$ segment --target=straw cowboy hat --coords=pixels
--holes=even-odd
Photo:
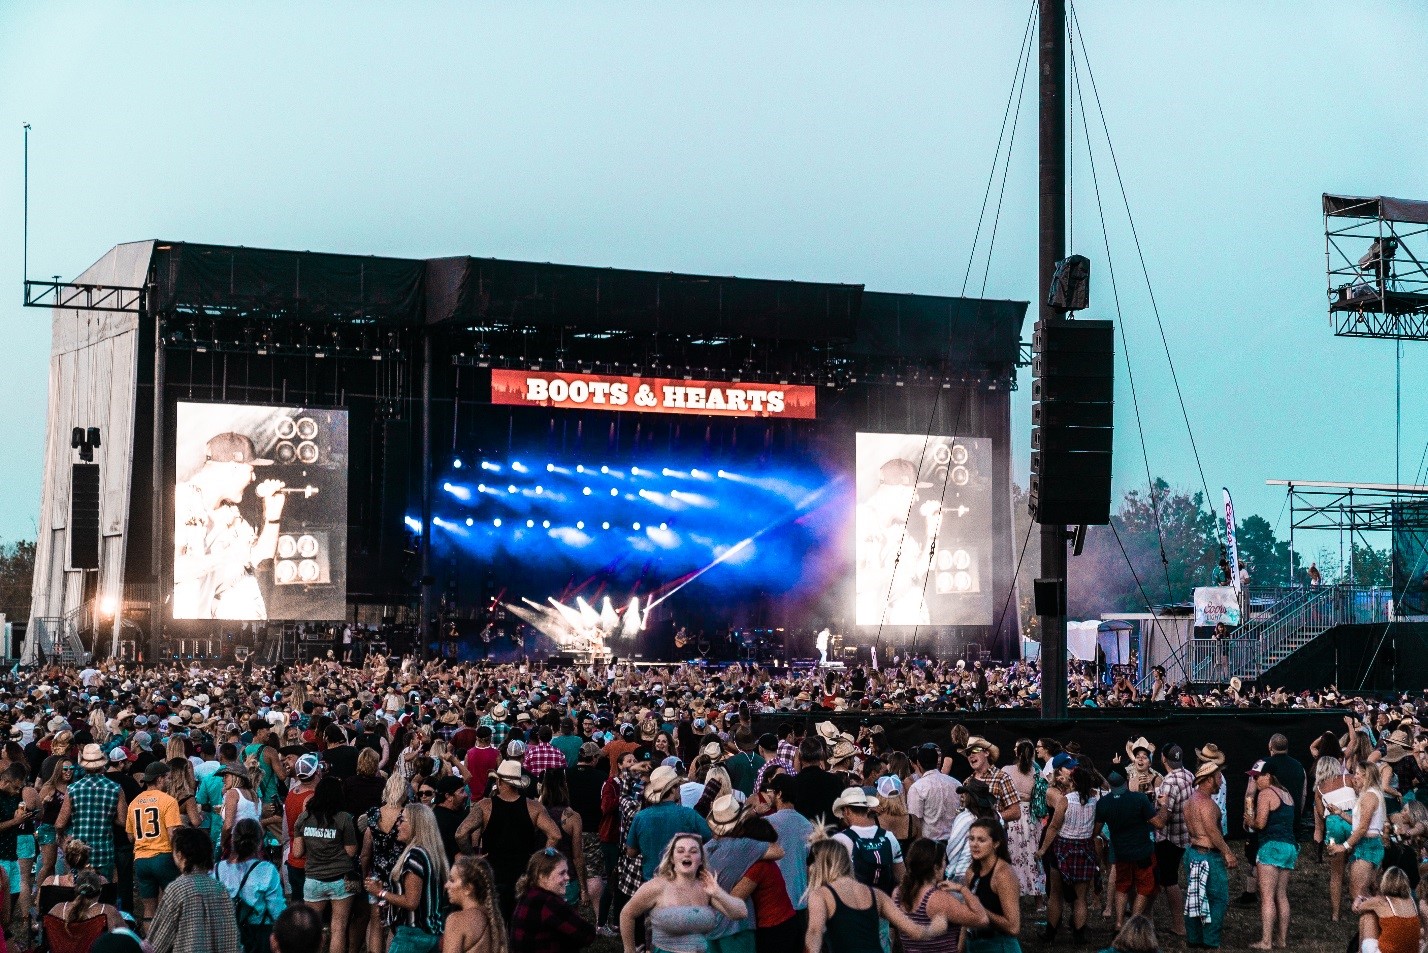
[[[727,756],[720,742],[714,741],[710,741],[701,748],[700,753],[712,763],[716,764],[722,762]]]
[[[847,787],[833,803],[831,810],[834,817],[842,820],[844,809],[848,807],[870,811],[876,810],[880,802],[879,798],[868,794],[862,787]]]
[[[982,751],[986,753],[990,761],[995,762],[1000,758],[1000,750],[995,744],[980,736],[974,736],[969,738],[964,747],[964,754],[969,754],[975,751]]]
[[[746,811],[745,805],[741,803],[731,794],[726,794],[715,800],[707,817],[707,823],[712,833],[717,836],[725,836],[732,832],[744,818]]]
[[[838,740],[840,733],[835,724],[831,721],[825,721],[815,724],[815,730],[817,735],[829,744],[834,744]]]
[[[492,711],[492,718],[497,721],[504,721],[508,716],[509,710],[506,704],[502,703],[495,706]]]
[[[1241,691],[1242,685],[1241,677],[1235,676],[1229,680],[1229,687],[1232,692],[1237,694]]]
[[[1145,736],[1141,736],[1126,743],[1125,749],[1128,756],[1133,759],[1135,750],[1144,750],[1153,755],[1155,751],[1155,745],[1148,740]]]
[[[108,765],[108,758],[102,748],[97,744],[91,743],[84,746],[80,755],[79,764],[82,769],[90,771],[104,771]]]
[[[1197,754],[1202,763],[1212,763],[1221,766],[1226,762],[1226,755],[1212,742],[1197,750]]]
[[[853,759],[860,753],[856,745],[851,742],[841,738],[834,747],[830,759],[830,763],[834,764]]]
[[[669,791],[680,783],[679,775],[674,768],[661,765],[652,771],[643,792],[645,800],[652,803],[659,803]]]
[[[1198,767],[1195,773],[1194,779],[1196,783],[1215,774],[1217,772],[1221,770],[1221,765],[1212,761],[1208,761]]]
[[[1400,729],[1389,734],[1386,740],[1386,750],[1382,760],[1389,763],[1395,763],[1412,754],[1412,738],[1407,732]]]
[[[521,762],[514,760],[502,760],[496,770],[490,773],[489,777],[509,784],[516,788],[523,789],[529,785],[529,780],[523,772]]]

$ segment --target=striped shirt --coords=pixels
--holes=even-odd
[[[389,925],[394,927],[398,925],[413,926],[427,933],[440,936],[445,918],[442,911],[443,896],[443,879],[436,876],[432,860],[423,848],[412,846],[400,871],[394,870],[388,881],[388,891],[402,892],[405,873],[416,873],[420,879],[421,883],[417,907],[412,911],[401,910],[394,905],[388,904]]]
[[[113,831],[122,790],[117,783],[100,773],[86,772],[78,779],[71,782],[68,789],[71,806],[70,822],[66,832],[69,837],[82,840],[90,846],[92,865],[99,871],[106,874],[112,873],[115,861]]]

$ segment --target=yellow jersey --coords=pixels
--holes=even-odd
[[[176,799],[161,791],[150,789],[138,795],[129,805],[126,823],[126,830],[133,841],[135,858],[149,858],[171,853],[172,847],[168,830],[182,825],[181,814]]]

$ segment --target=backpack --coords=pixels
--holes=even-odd
[[[1038,770],[1035,775],[1030,806],[1030,812],[1033,819],[1040,821],[1048,817],[1051,813],[1046,801],[1046,794],[1049,786],[1047,778]]]
[[[264,864],[272,865],[267,861],[258,860],[251,864],[245,873],[233,898],[234,912],[242,953],[270,953],[270,939],[273,928],[273,920],[266,909],[260,918],[257,910],[243,898],[242,894],[247,882],[253,871]]]
[[[895,883],[892,841],[886,832],[880,828],[873,836],[865,838],[860,836],[850,828],[845,832],[853,843],[852,864],[854,877],[862,884],[887,892],[891,891]]]

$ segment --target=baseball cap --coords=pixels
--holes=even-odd
[[[1052,763],[1053,769],[1058,770],[1065,768],[1076,768],[1077,762],[1071,755],[1061,752],[1054,756]]]
[[[145,783],[151,783],[159,778],[167,776],[170,772],[169,767],[163,762],[154,762],[146,768],[143,775]]]
[[[206,444],[206,459],[211,462],[226,463],[242,463],[252,465],[272,465],[272,460],[258,458],[253,443],[250,438],[244,435],[231,432],[214,435]]]
[[[1253,766],[1245,773],[1251,777],[1256,777],[1262,772],[1266,762],[1266,761],[1262,759],[1255,762]]]
[[[318,755],[314,753],[309,753],[303,755],[296,760],[294,771],[299,778],[310,778],[317,773],[321,766],[321,761]]]

